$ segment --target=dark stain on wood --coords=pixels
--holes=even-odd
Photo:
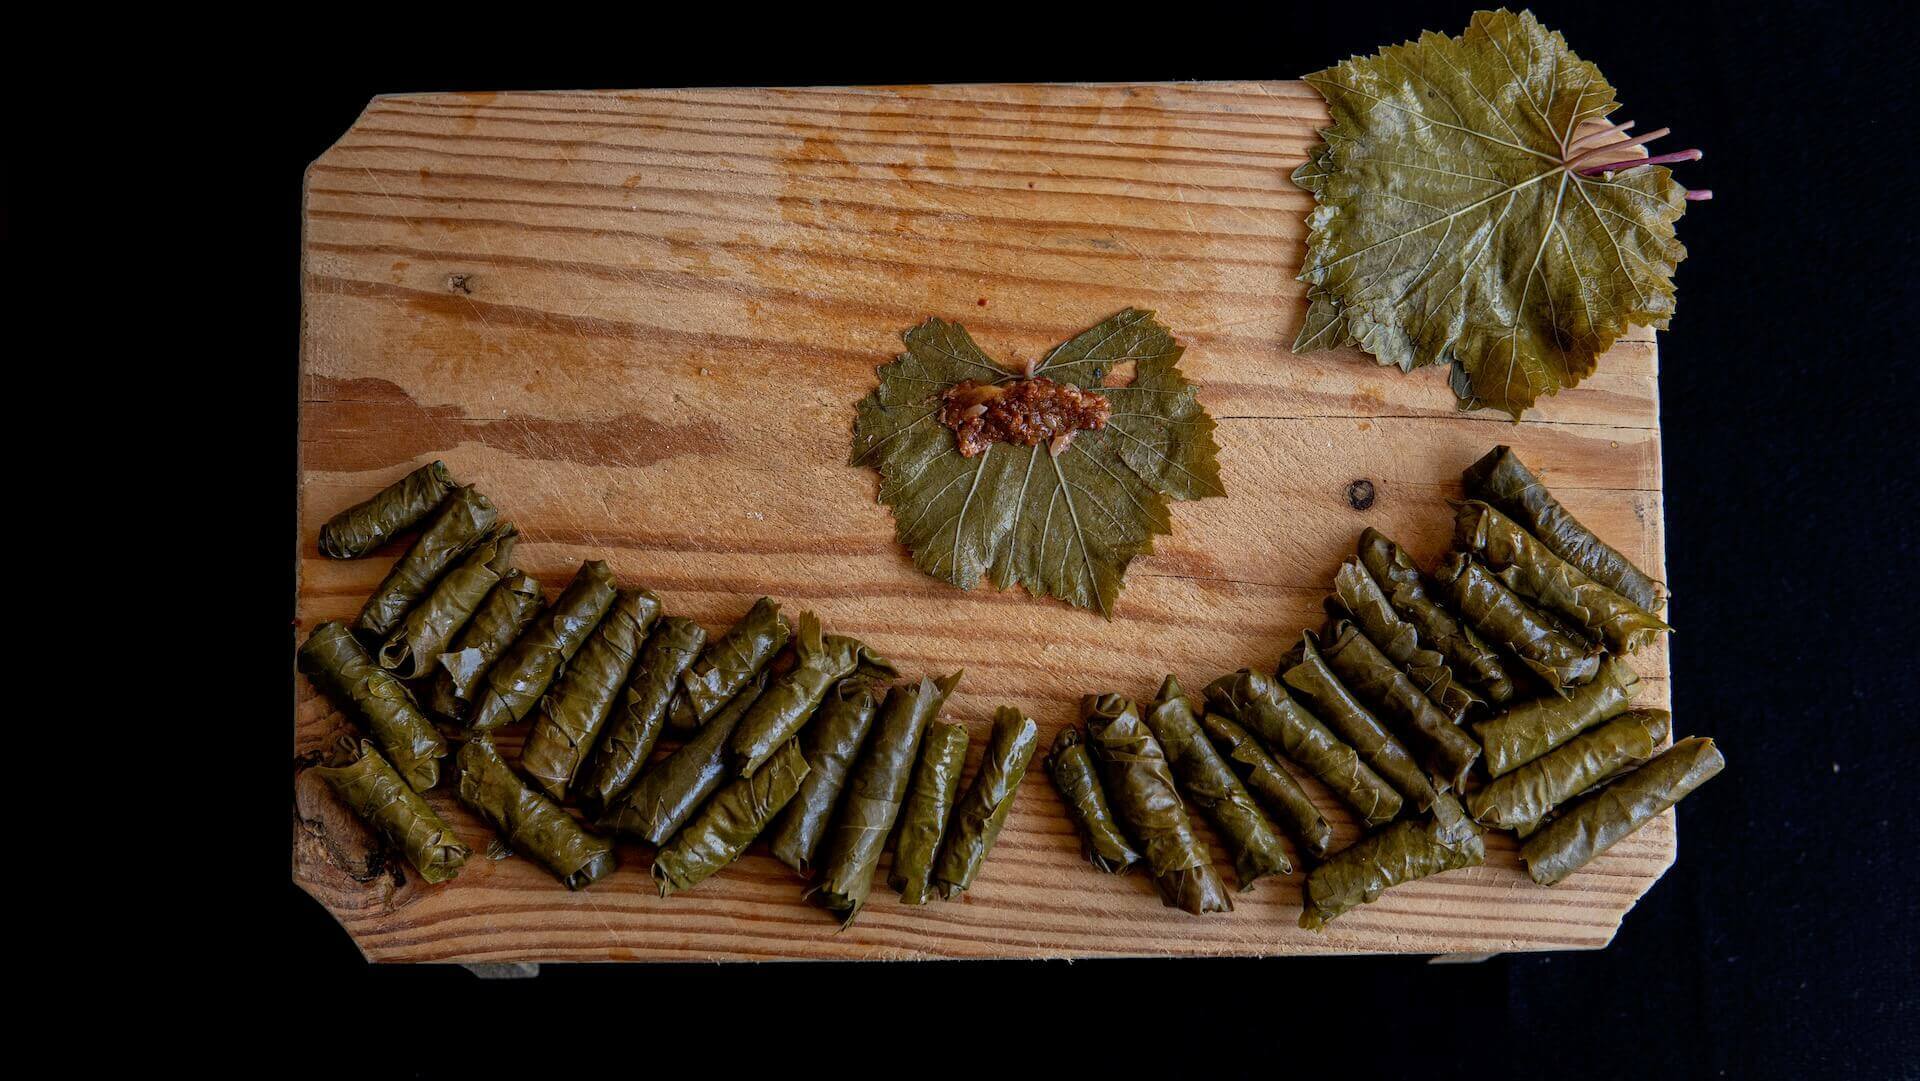
[[[1374,504],[1376,497],[1375,485],[1369,479],[1355,479],[1348,485],[1345,495],[1350,506],[1357,511],[1367,510]]]

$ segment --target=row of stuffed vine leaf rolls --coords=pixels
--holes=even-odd
[[[795,796],[810,769],[796,739],[789,740],[764,759],[751,777],[736,777],[721,787],[701,807],[698,813],[655,854],[651,871],[662,897],[693,887],[736,860]]]
[[[1145,716],[1146,724],[1162,748],[1181,792],[1214,825],[1235,866],[1237,888],[1245,892],[1262,876],[1288,874],[1293,870],[1277,828],[1212,744],[1176,677],[1170,674],[1163,681],[1154,704]]]
[[[1327,663],[1315,633],[1306,630],[1297,645],[1280,661],[1280,675],[1288,694],[1293,695],[1368,768],[1400,794],[1403,805],[1423,814],[1431,805],[1437,791],[1410,751],[1340,679]],[[1379,824],[1369,820],[1367,826]]]
[[[1358,627],[1344,620],[1333,620],[1324,630],[1323,654],[1331,670],[1360,700],[1369,704],[1419,754],[1422,765],[1447,788],[1460,792],[1481,750],[1477,742],[1421,692],[1416,682],[1399,669]]]
[[[1507,587],[1491,571],[1464,552],[1454,550],[1441,561],[1434,577],[1435,585],[1451,606],[1485,639],[1497,642],[1542,680],[1555,693],[1564,696],[1572,688],[1588,683],[1599,670],[1603,649],[1565,631]]]
[[[1403,796],[1363,760],[1355,749],[1337,738],[1324,723],[1293,698],[1279,681],[1255,669],[1243,669],[1210,683],[1204,694],[1209,708],[1239,723],[1273,753],[1289,758],[1329,787],[1333,793],[1359,815],[1363,828],[1370,829],[1395,818],[1403,807]]]
[[[727,706],[741,691],[753,682],[790,640],[793,631],[779,612],[779,605],[770,598],[761,596],[741,620],[719,637],[710,642],[680,679],[680,687],[668,711],[668,729],[683,736],[692,733]]]
[[[1000,834],[1039,742],[1038,725],[1016,708],[1002,707],[997,710],[980,766],[967,792],[958,800],[942,837],[933,876],[943,898],[950,900],[969,888]]]
[[[519,534],[510,522],[496,526],[435,584],[424,600],[414,606],[381,645],[376,657],[381,665],[405,679],[420,679],[433,673],[435,662],[464,628],[490,593],[512,570],[511,559]]]
[[[1485,700],[1456,675],[1443,654],[1422,644],[1418,629],[1396,611],[1386,593],[1358,557],[1344,561],[1335,576],[1335,593],[1326,603],[1331,616],[1349,618],[1369,640],[1413,681],[1418,688],[1457,725],[1473,708],[1485,705]]]
[[[442,503],[430,522],[392,567],[364,604],[353,626],[374,641],[389,636],[413,607],[422,601],[448,568],[491,533],[499,515],[492,503],[472,486],[458,488]]]
[[[368,555],[390,540],[427,519],[458,486],[442,462],[436,460],[415,470],[364,501],[338,513],[328,520],[319,531],[318,547],[323,554],[334,559],[355,559]]]
[[[432,885],[454,878],[471,851],[439,817],[429,804],[397,773],[370,741],[360,740],[356,759],[342,766],[316,766],[316,771],[359,818],[371,825],[402,853],[424,880]]]
[[[767,843],[772,854],[803,877],[811,876],[815,853],[828,828],[845,783],[871,731],[880,700],[872,683],[856,675],[837,684],[800,735],[801,748],[810,768],[798,792],[777,821]]]
[[[728,745],[728,762],[738,776],[750,776],[776,749],[801,732],[830,688],[859,668],[876,680],[888,680],[898,674],[891,664],[855,638],[825,633],[816,614],[808,611],[801,616],[794,640],[795,666],[774,679],[735,728]]]
[[[1581,798],[1528,838],[1520,853],[1531,877],[1541,885],[1554,886],[1659,815],[1725,768],[1724,759],[1711,739],[1696,737],[1680,740],[1660,756]]]
[[[417,791],[427,791],[439,782],[439,760],[447,755],[446,741],[415,702],[410,691],[391,673],[380,667],[347,626],[330,620],[315,627],[298,652],[297,665],[329,700],[366,728],[396,771]]]
[[[610,842],[584,829],[565,809],[525,783],[496,751],[489,737],[481,736],[470,740],[459,750],[459,797],[494,828],[505,846],[542,864],[570,890],[580,890],[615,870],[616,858]]]
[[[642,645],[616,703],[575,785],[575,795],[591,816],[601,816],[639,777],[666,726],[667,715],[680,675],[691,665],[705,640],[705,630],[692,620],[675,616],[660,616]]]
[[[1233,905],[1189,819],[1164,752],[1145,723],[1136,704],[1126,696],[1110,693],[1083,697],[1080,713],[1087,733],[1089,751],[1099,767],[1104,790],[1131,838],[1139,844],[1164,904],[1195,915],[1232,911]]]
[[[1117,820],[1100,781],[1097,768],[1076,725],[1068,725],[1059,732],[1045,763],[1081,839],[1083,856],[1099,870],[1112,874],[1123,873],[1142,858],[1134,848]]]
[[[964,726],[937,720],[930,725],[923,739],[911,780],[895,826],[892,863],[887,880],[906,905],[922,905],[934,897],[934,867],[958,794],[970,739]]]
[[[489,592],[446,652],[437,655],[437,665],[428,694],[427,706],[436,715],[456,723],[463,723],[479,683],[492,664],[525,632],[539,612],[544,599],[538,582],[520,570],[512,570]]]
[[[727,739],[766,685],[767,675],[762,672],[688,740],[664,759],[645,770],[597,820],[598,827],[637,838],[657,847],[662,846],[688,821],[706,798],[719,788],[730,775],[725,756]]]
[[[526,718],[561,670],[588,639],[616,598],[617,592],[609,566],[602,560],[586,561],[554,604],[541,612],[482,676],[468,719],[468,730],[482,734]]]
[[[896,686],[889,691],[879,711],[872,736],[850,776],[828,832],[820,843],[817,881],[806,893],[808,900],[840,916],[843,928],[856,918],[871,889],[873,875],[905,797],[923,736],[963,674],[958,671],[938,681],[923,676],[919,683]]]
[[[625,684],[643,640],[660,611],[660,598],[645,589],[621,589],[599,624],[542,697],[520,756],[519,767],[536,785],[556,800],[564,798],[594,745]]]
[[[1657,584],[1623,555],[1599,539],[1563,507],[1508,446],[1497,446],[1462,473],[1467,493],[1502,510],[1522,524],[1539,542],[1590,578],[1621,595],[1650,614],[1659,612],[1664,606]]]

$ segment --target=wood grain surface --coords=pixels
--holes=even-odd
[[[1364,525],[1377,524],[1427,565],[1446,548],[1460,470],[1498,442],[1511,443],[1588,525],[1659,577],[1663,563],[1656,355],[1650,330],[1616,346],[1593,378],[1512,424],[1494,413],[1457,413],[1441,369],[1403,375],[1355,352],[1288,353],[1305,305],[1297,270],[1310,198],[1288,181],[1327,118],[1304,83],[1270,83],[407,95],[379,98],[306,175],[298,637],[321,619],[351,617],[400,548],[352,563],[319,557],[314,540],[325,518],[433,457],[487,493],[524,534],[517,560],[554,593],[587,557],[717,631],[764,593],[872,643],[911,674],[967,669],[947,714],[973,729],[975,759],[994,706],[1020,706],[1052,737],[1083,693],[1116,690],[1147,698],[1169,669],[1193,689],[1241,665],[1271,665],[1307,625]],[[1315,934],[1298,929],[1300,878],[1261,881],[1229,915],[1196,918],[1163,907],[1146,875],[1103,876],[1085,864],[1056,792],[1036,767],[975,887],[956,902],[908,908],[881,884],[850,930],[800,900],[801,882],[757,852],[694,891],[658,899],[642,848],[622,846],[622,869],[589,891],[570,893],[528,860],[481,858],[491,835],[443,786],[429,798],[477,853],[456,881],[440,888],[368,868],[364,841],[309,782],[296,783],[293,875],[376,961],[998,957],[1356,952],[1470,953],[1602,946],[1675,856],[1671,813],[1552,891],[1530,883],[1510,834],[1490,834],[1487,865],[1407,885]],[[1216,419],[1228,498],[1174,505],[1174,534],[1133,565],[1112,619],[1021,594],[955,590],[913,569],[869,470],[845,467],[853,405],[900,347],[899,332],[933,314],[961,321],[992,356],[1028,358],[1129,304],[1153,310],[1187,347],[1182,366]],[[330,744],[343,718],[297,677],[294,750],[308,756]],[[1668,702],[1666,646],[1637,657],[1644,705]],[[1306,781],[1345,840],[1356,831],[1340,805]],[[1346,495],[1363,478],[1377,494],[1363,512]]]

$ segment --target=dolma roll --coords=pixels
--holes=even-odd
[[[362,820],[368,823],[400,851],[426,883],[439,883],[454,878],[471,851],[443,822],[428,803],[395,771],[370,741],[360,740],[357,759],[345,766],[316,768],[318,773]]]
[[[481,678],[467,724],[472,732],[487,732],[524,719],[547,690],[563,666],[580,649],[612,605],[618,593],[610,570],[605,561],[586,561],[557,601],[538,615]]]
[[[1711,739],[1694,737],[1678,741],[1662,755],[1581,799],[1535,833],[1522,846],[1521,857],[1534,881],[1552,887],[1666,810],[1724,768],[1724,759]]]
[[[1433,703],[1356,625],[1337,619],[1325,631],[1324,658],[1331,669],[1359,700],[1371,706],[1390,728],[1401,734],[1432,776],[1441,780],[1443,787],[1461,791],[1481,749],[1476,740]]]
[[[1507,446],[1498,446],[1462,473],[1467,492],[1512,516],[1546,547],[1593,580],[1617,592],[1649,613],[1658,613],[1665,605],[1655,582],[1620,553],[1603,542],[1567,511]]]
[[[1213,743],[1250,792],[1267,810],[1271,818],[1292,836],[1303,852],[1312,860],[1324,859],[1331,847],[1333,836],[1331,827],[1293,776],[1277,763],[1251,734],[1234,720],[1210,709],[1201,715],[1200,723]]]
[[[1450,870],[1481,865],[1485,862],[1484,838],[1478,826],[1467,817],[1454,795],[1441,793],[1436,799],[1431,814],[1419,819],[1398,821],[1340,851],[1309,873],[1305,886],[1300,927],[1315,931],[1349,910],[1374,901],[1389,888]]]
[[[438,581],[424,601],[414,607],[381,645],[377,658],[381,666],[410,681],[432,674],[435,663],[497,585],[511,570],[511,557],[519,535],[511,522],[496,526],[451,570]]]
[[[1487,770],[1495,779],[1555,749],[1587,729],[1627,711],[1639,676],[1618,658],[1609,658],[1596,679],[1564,698],[1547,696],[1520,704],[1473,726],[1485,751]]]
[[[855,919],[869,892],[874,871],[903,802],[923,736],[963,674],[960,670],[938,681],[923,676],[920,683],[893,687],[884,700],[871,738],[851,775],[832,824],[820,845],[819,880],[805,895],[816,904],[840,916],[843,928]]]
[[[1037,723],[1013,707],[998,708],[985,752],[972,784],[956,805],[941,845],[933,876],[943,897],[949,901],[970,887],[1002,829],[1039,742]]]
[[[1437,790],[1411,752],[1344,683],[1327,662],[1314,633],[1309,630],[1280,663],[1279,674],[1288,691],[1295,696],[1343,742],[1357,753],[1361,761],[1403,797],[1404,804],[1423,814],[1431,805]]]
[[[416,704],[410,692],[394,675],[379,667],[354,635],[341,623],[329,621],[316,626],[298,652],[298,667],[338,708],[365,727],[397,773],[417,792],[433,788],[439,779],[439,759],[447,755],[446,741]]]
[[[736,860],[795,795],[810,769],[796,739],[790,740],[774,752],[750,778],[736,778],[720,788],[692,820],[655,855],[651,871],[662,897],[693,887]]]
[[[792,631],[779,612],[779,605],[767,597],[761,597],[738,623],[709,644],[680,680],[681,687],[670,708],[668,723],[670,730],[685,736],[703,725],[758,675],[789,641]]]
[[[1444,655],[1421,644],[1418,629],[1395,610],[1388,597],[1358,557],[1344,562],[1335,577],[1335,597],[1329,600],[1329,611],[1352,620],[1369,640],[1414,682],[1419,689],[1457,725],[1470,710],[1486,702],[1454,674]]]
[[[1672,629],[1662,620],[1623,595],[1598,582],[1564,560],[1513,520],[1483,501],[1474,500],[1456,503],[1455,541],[1458,547],[1473,554],[1511,590],[1595,641],[1602,641],[1616,653],[1632,653]]]
[[[518,762],[522,771],[553,799],[563,799],[593,747],[628,679],[640,646],[660,609],[659,597],[644,589],[622,589],[599,624],[542,698]]]
[[[893,859],[888,880],[905,904],[920,905],[933,898],[934,866],[959,790],[968,748],[968,734],[963,725],[934,721],[923,738],[907,795],[896,822]]]
[[[1455,673],[1463,677],[1495,707],[1511,701],[1517,690],[1498,652],[1429,595],[1419,570],[1402,548],[1370,526],[1363,531],[1358,548],[1360,559],[1396,611],[1417,628],[1422,641],[1446,657]]]
[[[872,682],[857,676],[839,682],[798,738],[810,768],[797,795],[781,814],[768,841],[771,854],[804,877],[810,876],[816,851],[829,826],[841,792],[871,730],[879,699]]]
[[[617,862],[610,842],[587,831],[564,809],[524,783],[492,746],[490,736],[471,739],[459,751],[459,794],[463,802],[489,822],[505,845],[543,865],[570,890],[579,890],[614,871]]]
[[[644,641],[623,689],[576,784],[575,794],[592,816],[602,815],[637,778],[646,765],[665,726],[667,712],[679,678],[696,657],[705,639],[705,630],[688,618],[669,616],[660,618]]]
[[[1293,699],[1279,681],[1256,670],[1244,669],[1211,683],[1205,693],[1209,707],[1238,722],[1264,744],[1270,752],[1287,757],[1318,778],[1358,815],[1364,828],[1370,829],[1396,817],[1403,807],[1403,797],[1304,706]]]
[[[522,571],[512,570],[492,589],[447,651],[436,656],[437,667],[428,696],[428,705],[433,713],[455,723],[463,720],[482,677],[499,656],[526,630],[538,613],[543,600],[540,584]]]
[[[663,846],[690,819],[702,803],[730,776],[724,756],[728,737],[765,686],[764,672],[689,740],[642,774],[597,820],[597,827],[640,839],[657,847]]]
[[[389,540],[410,529],[431,515],[458,486],[442,462],[435,461],[412,472],[368,499],[333,516],[321,528],[318,539],[319,551],[332,559],[355,559],[369,554]]]
[[[865,668],[873,678],[889,679],[898,674],[891,665],[855,638],[825,634],[818,618],[812,611],[801,615],[795,641],[797,666],[773,680],[736,727],[729,743],[729,763],[739,776],[749,776],[775,750],[800,732],[833,685],[859,668]]]
[[[1455,551],[1442,560],[1434,580],[1445,597],[1485,639],[1502,644],[1556,693],[1564,696],[1570,688],[1588,683],[1599,669],[1602,651],[1596,646],[1559,630],[1548,617],[1529,605],[1468,554]]]
[[[1077,725],[1069,725],[1059,732],[1045,763],[1081,838],[1083,856],[1099,870],[1109,873],[1123,873],[1141,859],[1123,832],[1104,793],[1095,764],[1087,750]]]
[[[1215,828],[1234,863],[1238,890],[1247,891],[1261,876],[1290,874],[1293,868],[1277,829],[1233,770],[1211,744],[1177,678],[1168,674],[1145,721],[1167,758],[1179,790]]]
[[[1130,698],[1111,693],[1084,697],[1079,711],[1087,730],[1089,751],[1100,769],[1103,787],[1132,838],[1139,843],[1164,904],[1196,915],[1233,910],[1232,900],[1211,864],[1206,847],[1198,838],[1186,813],[1165,754]]]
[[[1504,775],[1471,795],[1466,804],[1476,821],[1484,825],[1512,829],[1523,838],[1531,834],[1543,819],[1556,807],[1622,773],[1637,768],[1655,757],[1670,733],[1670,714],[1662,709],[1632,710],[1603,725],[1586,731],[1552,751]]]
[[[487,536],[497,522],[498,512],[491,502],[474,488],[466,485],[450,495],[406,552],[393,565],[382,582],[368,598],[355,621],[354,629],[378,640],[390,634],[414,606],[423,600],[445,571]]]

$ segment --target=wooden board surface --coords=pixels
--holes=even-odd
[[[996,704],[1012,703],[1039,719],[1048,742],[1086,691],[1149,695],[1170,668],[1191,688],[1244,664],[1270,665],[1307,625],[1363,525],[1379,525],[1427,565],[1445,549],[1460,469],[1498,442],[1511,443],[1586,523],[1657,576],[1663,566],[1656,358],[1650,330],[1616,346],[1584,386],[1546,401],[1518,426],[1490,413],[1457,414],[1440,369],[1404,376],[1357,353],[1289,354],[1304,305],[1298,271],[1310,198],[1287,180],[1327,118],[1310,88],[1286,83],[410,95],[379,98],[306,175],[298,629],[353,614],[396,553],[344,564],[319,557],[314,540],[324,519],[435,456],[490,495],[523,532],[518,562],[555,592],[583,558],[598,558],[717,631],[765,593],[870,642],[909,671],[968,671],[947,712],[981,736]],[[473,859],[450,886],[367,876],[326,800],[297,785],[293,873],[373,959],[424,961],[976,957],[1353,952],[1465,953],[1602,946],[1676,854],[1670,813],[1555,890],[1532,885],[1507,834],[1490,835],[1488,864],[1402,887],[1317,934],[1298,930],[1299,879],[1262,881],[1230,915],[1196,918],[1162,907],[1148,877],[1099,875],[1083,862],[1056,792],[1036,769],[976,885],[961,901],[910,909],[881,885],[849,931],[800,901],[800,882],[759,853],[689,893],[658,899],[638,847],[609,881],[572,895],[529,861]],[[1174,534],[1132,567],[1112,620],[1019,593],[959,592],[918,572],[897,544],[872,471],[844,466],[853,404],[900,348],[899,332],[931,315],[960,320],[995,357],[1030,357],[1127,305],[1153,309],[1187,347],[1182,364],[1217,421],[1228,499],[1174,505]],[[296,753],[326,747],[343,719],[301,679],[295,680]],[[1666,646],[1637,657],[1644,705],[1668,702]],[[431,801],[478,851],[490,835],[442,786]],[[1346,839],[1355,828],[1325,791],[1307,782]],[[1378,493],[1363,513],[1345,495],[1362,478]]]

